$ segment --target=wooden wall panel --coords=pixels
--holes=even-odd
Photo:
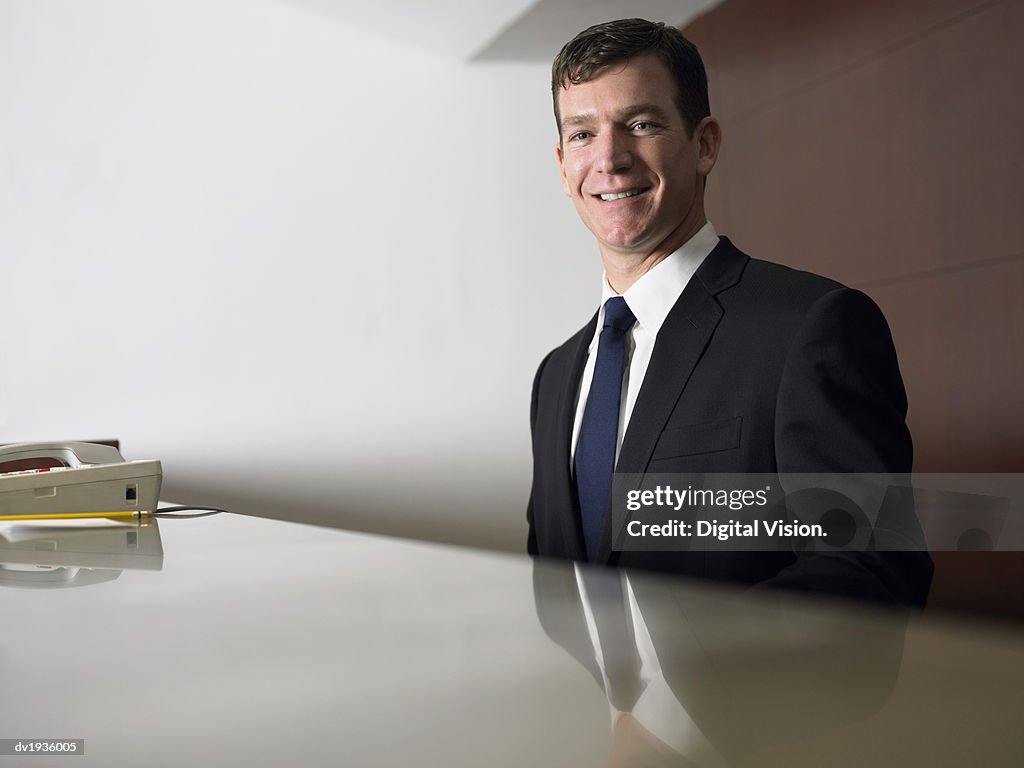
[[[892,327],[900,330],[895,339],[910,402],[908,419],[915,439],[915,469],[932,472],[996,472],[1021,471],[1024,466],[1024,312],[1013,308],[1024,296],[1024,259],[1011,259],[975,268],[950,271],[887,284],[865,287],[884,311]]]

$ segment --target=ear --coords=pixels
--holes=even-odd
[[[694,132],[698,150],[697,167],[698,173],[704,177],[708,176],[716,163],[721,145],[722,135],[720,123],[714,117],[708,116],[700,121]]]
[[[556,157],[558,162],[563,186],[563,190],[566,196],[572,197],[566,175],[565,164],[565,160],[561,144],[561,142],[558,143],[555,148]]]

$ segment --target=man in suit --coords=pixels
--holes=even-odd
[[[925,552],[846,552],[842,553],[619,551],[612,546],[620,537],[609,510],[612,473],[910,473],[913,447],[905,422],[906,398],[890,333],[882,313],[868,297],[828,279],[750,258],[714,230],[704,212],[704,187],[719,154],[723,132],[709,109],[705,69],[696,48],[672,27],[631,18],[582,31],[563,48],[553,65],[552,90],[559,141],[556,148],[564,189],[598,244],[605,276],[599,311],[578,333],[543,359],[534,381],[531,410],[534,470],[528,517],[530,554],[753,584],[815,590],[895,603],[922,604],[931,579],[931,563]]]

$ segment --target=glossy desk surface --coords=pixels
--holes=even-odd
[[[104,564],[93,545],[80,572],[52,566],[44,585],[26,583],[26,548],[68,550],[67,542],[0,544],[0,738],[85,738],[85,756],[0,757],[2,766],[273,766],[300,765],[402,766],[801,765],[1023,765],[1024,754],[1024,632],[787,599],[756,599],[719,588],[632,574],[628,583],[661,665],[670,703],[656,728],[641,717],[613,716],[594,658],[571,566],[226,514],[193,520],[161,520],[155,550],[151,538],[119,544]],[[675,727],[675,750],[656,736]]]

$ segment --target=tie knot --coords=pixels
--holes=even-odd
[[[630,328],[636,319],[622,296],[611,297],[605,304],[604,325],[606,327],[610,326],[624,332]]]

